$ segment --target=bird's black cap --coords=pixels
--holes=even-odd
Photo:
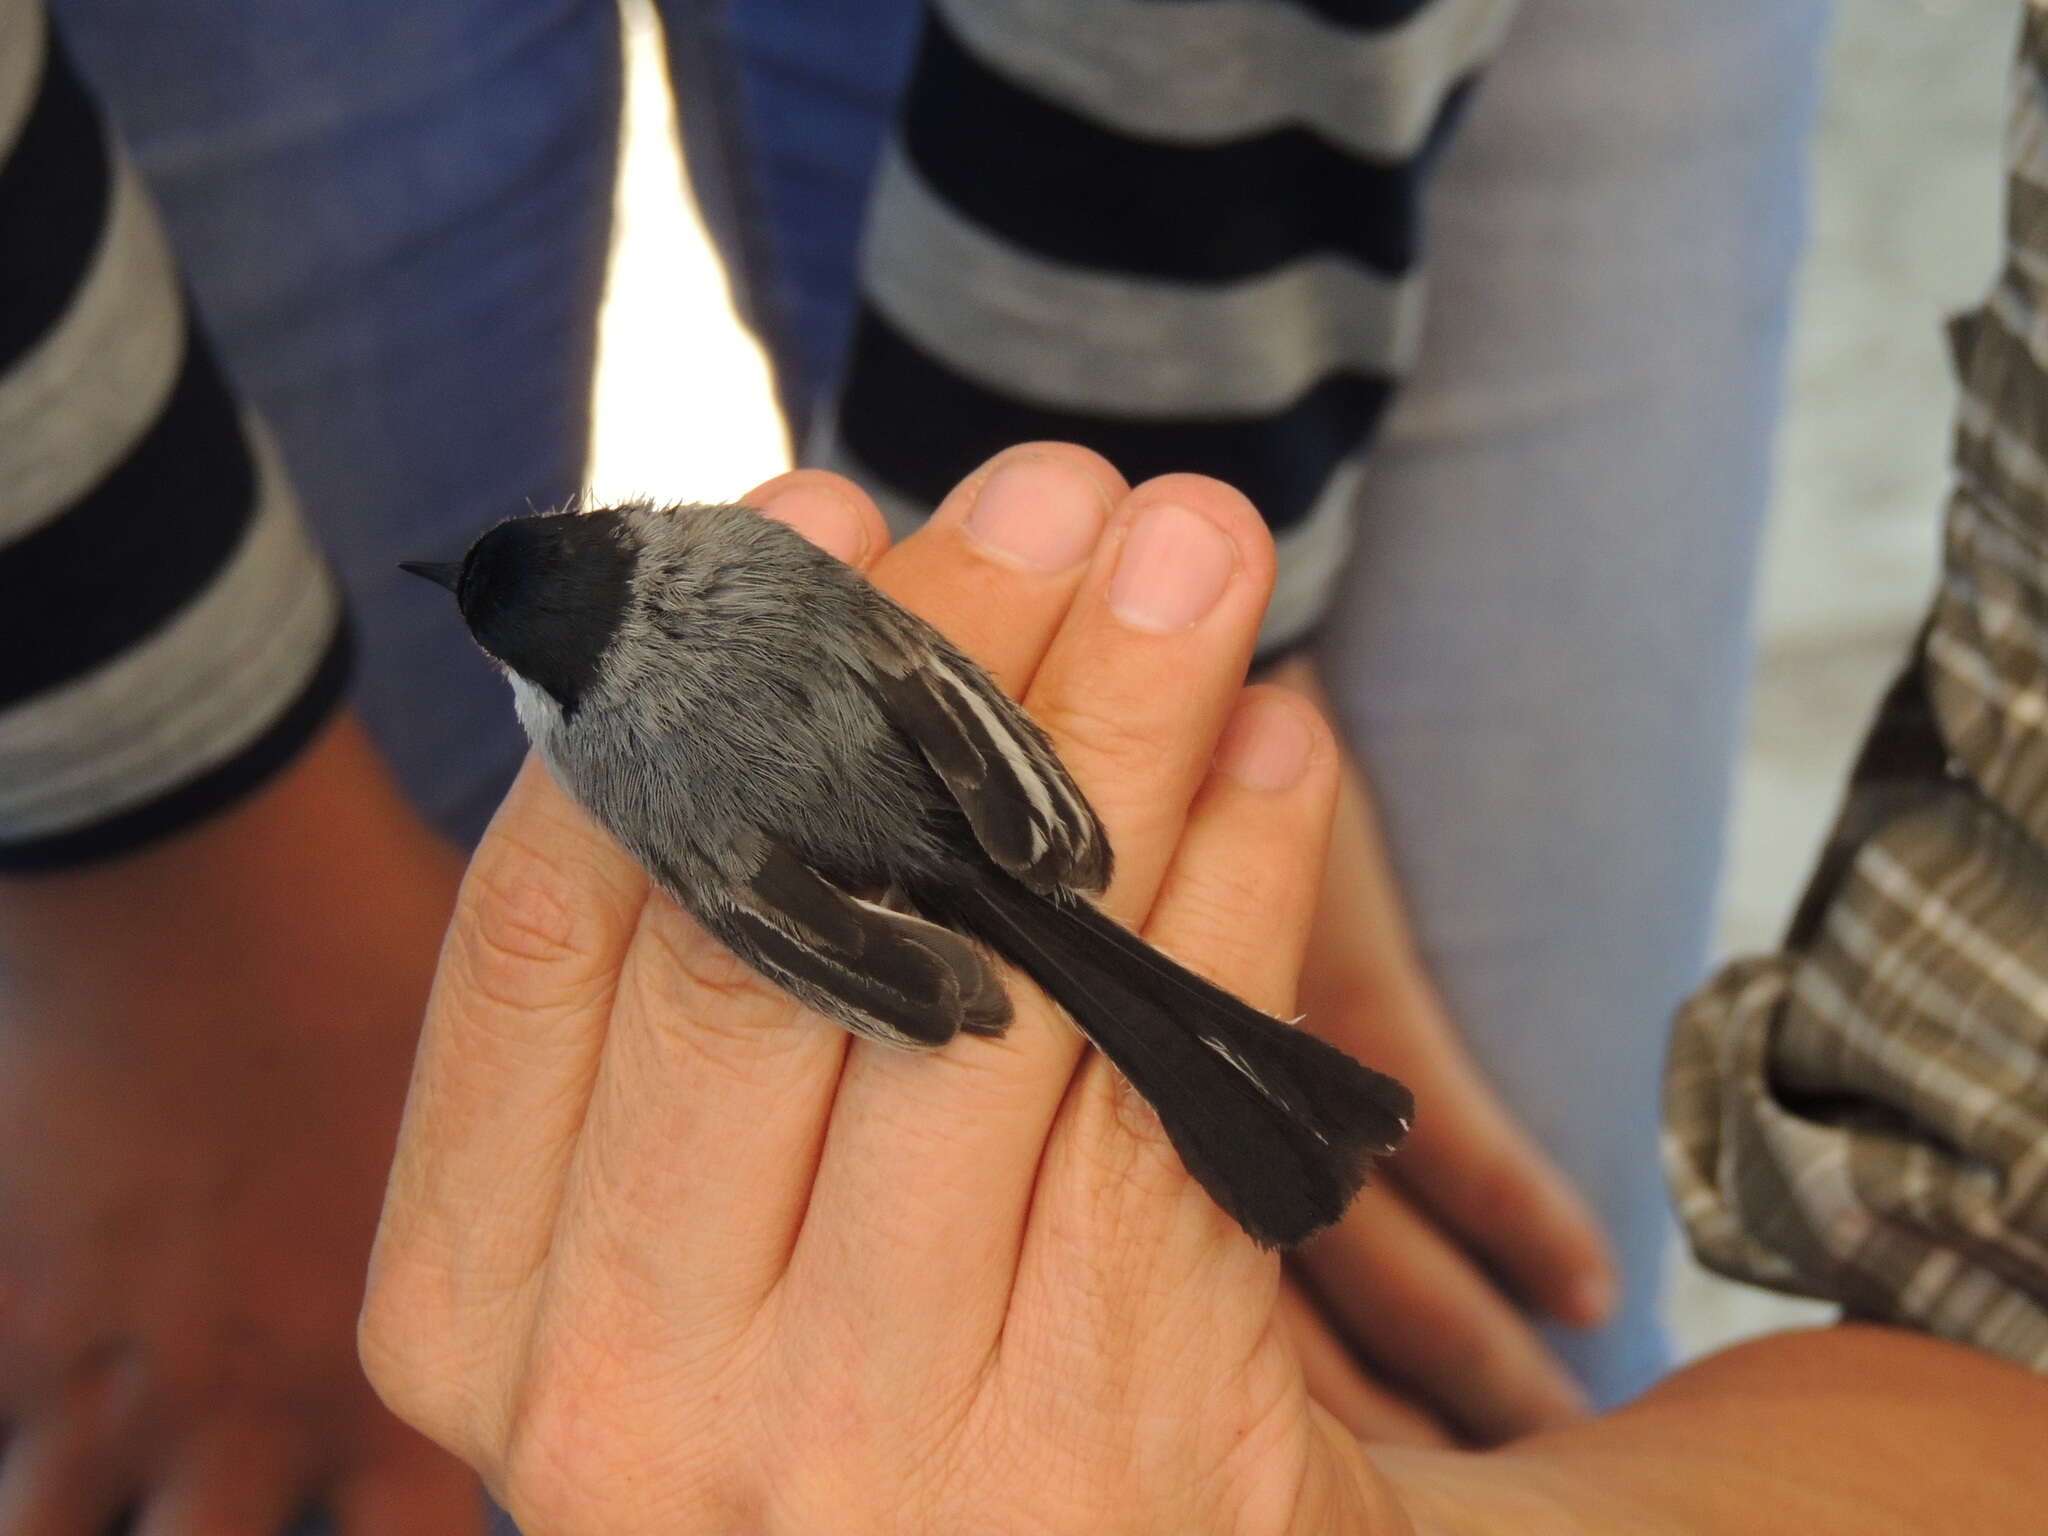
[[[450,590],[474,639],[485,651],[550,694],[571,715],[592,682],[630,601],[637,546],[619,511],[592,511],[516,518],[495,526],[477,540],[460,563],[401,562],[400,568]]]

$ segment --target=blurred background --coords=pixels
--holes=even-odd
[[[2016,19],[2010,0],[1840,0],[1813,153],[1811,237],[1800,286],[1776,497],[1762,586],[1757,673],[1729,847],[1720,936],[1722,953],[1770,947],[1791,908],[1870,710],[1898,660],[1931,588],[1953,399],[1940,321],[1978,296],[1993,272],[2003,81]],[[629,0],[629,92],[614,268],[602,328],[591,482],[601,495],[729,498],[787,465],[762,358],[731,316],[719,270],[684,193],[650,8]],[[1717,1281],[1685,1263],[1674,1264],[1668,1315],[1686,1353],[1822,1314],[1820,1309]]]

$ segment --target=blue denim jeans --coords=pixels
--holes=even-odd
[[[1473,1048],[1511,1103],[1591,1195],[1619,1245],[1627,1300],[1614,1324],[1555,1342],[1602,1402],[1634,1393],[1666,1363],[1656,1304],[1667,1219],[1655,1162],[1655,1080],[1669,1010],[1703,968],[1748,649],[1750,595],[1801,217],[1801,171],[1825,0],[1726,0],[1715,6],[1642,5],[1641,0],[1528,0],[1445,167],[1432,204],[1433,304],[1426,356],[1364,479],[1357,554],[1320,649],[1348,736],[1368,766],[1427,958]],[[503,688],[444,615],[391,574],[398,558],[451,553],[493,518],[567,497],[584,475],[589,381],[609,230],[620,86],[618,19],[606,0],[54,0],[59,21],[156,190],[205,317],[238,382],[268,416],[347,587],[364,637],[357,704],[414,802],[456,838],[477,836],[523,751]],[[910,0],[666,0],[663,9],[693,183],[797,423],[831,384],[846,334],[861,206],[917,32]]]

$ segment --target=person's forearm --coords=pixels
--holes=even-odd
[[[1372,1458],[1402,1490],[1420,1536],[1544,1536],[1552,1532],[1758,1536],[1781,1531],[1806,1536],[1887,1531],[1970,1531],[1975,1536],[2039,1530],[2048,1504],[2048,1458],[2041,1451],[2048,1420],[2048,1382],[1976,1351],[1895,1330],[1849,1326],[1774,1337],[1726,1351],[1679,1373],[1635,1403],[1590,1423],[1539,1435],[1488,1455],[1376,1450]]]
[[[124,858],[46,874],[0,877],[0,975],[6,982],[8,1030],[79,1029],[87,1018],[127,1036],[166,1036],[197,1052],[232,1028],[228,1015],[206,1008],[203,1024],[173,1003],[206,984],[230,984],[251,1002],[244,1021],[266,1017],[257,999],[315,986],[309,952],[340,981],[365,958],[412,948],[414,934],[438,935],[461,865],[460,854],[422,824],[400,796],[352,712],[333,717],[300,756],[228,811]],[[393,1017],[406,1032],[389,1043],[409,1056],[412,1017]],[[336,1022],[361,1032],[360,1019]]]

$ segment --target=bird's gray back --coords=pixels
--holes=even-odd
[[[764,835],[782,843],[827,877],[847,883],[864,880],[877,849],[916,866],[943,858],[932,822],[944,791],[880,711],[866,683],[868,664],[857,641],[864,628],[889,621],[886,607],[861,577],[790,531],[746,508],[712,506],[634,510],[630,523],[643,544],[631,607],[605,663],[599,687],[540,744],[544,754],[576,759],[564,782],[583,784],[592,811],[638,855],[683,849],[729,880],[750,874]]]

